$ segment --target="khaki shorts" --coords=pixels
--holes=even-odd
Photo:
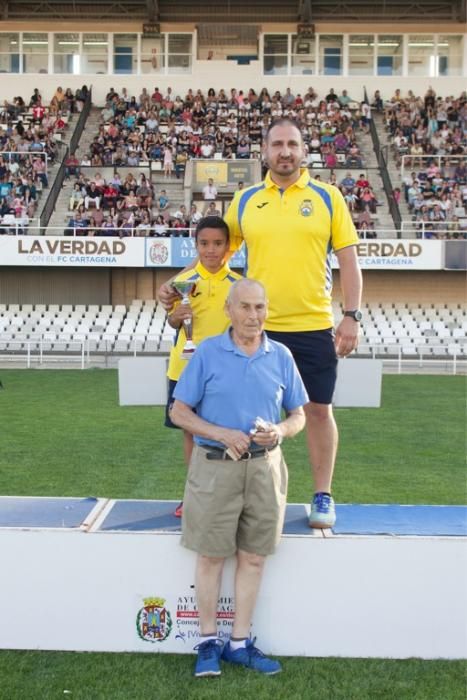
[[[287,467],[280,448],[275,448],[263,456],[237,462],[229,460],[208,460],[206,456],[207,450],[195,445],[190,464],[183,502],[182,545],[203,555],[213,557],[228,557],[234,554],[238,549],[263,556],[273,553],[280,539],[285,513],[288,477]]]

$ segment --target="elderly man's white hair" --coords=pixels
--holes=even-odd
[[[243,286],[250,287],[254,286],[258,287],[262,290],[264,297],[265,301],[267,302],[266,290],[263,284],[256,280],[247,278],[243,278],[236,281],[231,285],[226,301],[227,306],[231,304],[234,298],[237,291]]]

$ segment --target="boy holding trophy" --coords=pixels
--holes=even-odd
[[[229,228],[222,218],[215,216],[207,216],[200,220],[195,230],[196,248],[200,260],[194,268],[181,273],[173,280],[172,285],[180,297],[175,303],[168,316],[168,323],[178,331],[175,343],[171,350],[167,375],[169,379],[169,386],[165,425],[172,428],[177,428],[170,419],[170,412],[173,402],[173,392],[179,378],[192,354],[196,351],[196,345],[205,338],[223,333],[229,325],[229,321],[224,311],[225,302],[231,285],[242,276],[231,270],[225,259],[229,249]],[[183,443],[185,462],[189,464],[193,446],[193,439],[191,434],[184,430]],[[176,517],[181,517],[183,502],[175,510]]]

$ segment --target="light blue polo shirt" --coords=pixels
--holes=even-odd
[[[262,344],[254,355],[248,356],[232,342],[229,328],[224,334],[205,339],[199,346],[181,376],[174,391],[174,398],[196,409],[197,415],[213,424],[249,433],[257,416],[276,424],[281,421],[281,410],[290,411],[307,403],[309,398],[290,351],[283,345],[270,339],[264,334]],[[196,444],[225,447],[220,443],[194,435]]]

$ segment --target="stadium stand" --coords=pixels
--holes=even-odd
[[[399,91],[385,105],[384,118],[389,142],[397,167],[401,167],[402,181],[398,183],[403,192],[409,215],[416,231],[417,237],[445,239],[467,238],[467,194],[465,125],[466,121],[466,92],[458,97],[437,97],[433,89],[429,88],[423,98],[415,96],[411,90],[404,98]]]
[[[70,89],[63,90],[59,85],[48,106],[44,105],[38,88],[35,89],[27,105],[21,96],[15,97],[11,103],[5,100],[0,111],[0,234],[27,233],[30,223],[37,215],[40,198],[49,187],[57,171],[56,163],[60,156],[60,144],[65,134],[71,115],[76,109],[76,100]]]
[[[0,351],[12,359],[32,354],[35,362],[44,354],[62,359],[93,355],[151,353],[170,351],[175,332],[169,325],[163,307],[153,300],[134,299],[128,307],[121,305],[66,305],[20,304],[0,305]],[[427,306],[419,303],[399,302],[391,305],[365,303],[361,343],[355,356],[385,358],[447,359],[455,357],[465,358],[467,354],[467,310],[461,302],[433,303]],[[334,310],[338,318],[342,312],[342,306],[336,303]]]
[[[363,238],[377,237],[376,226],[380,229],[393,228],[381,184],[377,196],[367,178],[379,179],[367,128],[362,120],[361,105],[350,99],[345,89],[339,97],[332,90],[322,99],[310,88],[303,98],[286,90],[284,94],[277,90],[271,98],[265,89],[258,95],[252,88],[245,98],[242,91],[232,89],[228,99],[224,90],[189,91],[182,100],[178,95],[173,98],[168,88],[168,94],[142,92],[138,99],[119,95],[113,88],[107,95],[106,105],[97,118],[96,109],[97,132],[87,144],[85,140],[80,144],[81,159],[76,178],[66,188],[73,208],[80,214],[77,219],[68,217],[66,233],[82,235],[160,235],[155,223],[162,216],[169,235],[186,235],[196,222],[198,211],[194,222],[183,208],[182,180],[188,160],[205,159],[220,160],[258,158],[267,128],[273,118],[285,115],[295,118],[301,126],[307,152],[307,163],[316,176],[344,188],[349,207]],[[345,167],[360,168],[354,175],[355,186],[342,185],[340,170]],[[170,188],[170,207],[157,207],[162,183]],[[95,201],[91,223],[86,198],[97,176]],[[176,179],[164,163],[169,152]],[[118,190],[103,197],[103,190],[108,185]],[[125,175],[129,168],[135,168],[136,178]],[[371,161],[371,167],[360,173],[367,159]],[[218,202],[221,214],[226,205]],[[60,226],[56,216],[54,226]],[[91,124],[86,131],[91,134]]]

